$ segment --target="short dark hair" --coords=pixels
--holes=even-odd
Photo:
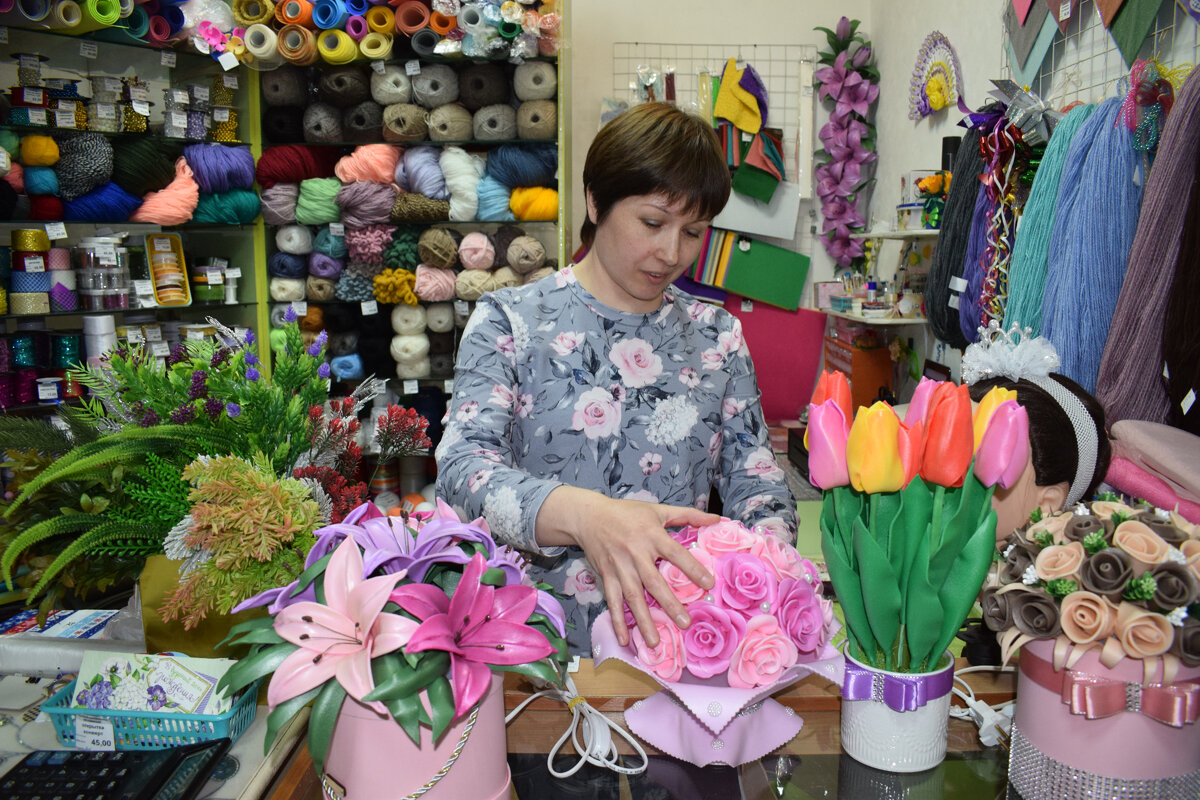
[[[1026,410],[1029,421],[1029,430],[1035,481],[1038,486],[1049,486],[1062,482],[1070,485],[1074,479],[1078,463],[1079,449],[1073,426],[1067,414],[1059,404],[1047,391],[1036,384],[1026,380],[1013,381],[1005,377],[978,382],[969,388],[972,399],[978,401],[994,386],[1017,391],[1017,400]],[[1103,407],[1093,396],[1071,379],[1062,374],[1052,374],[1047,378],[1055,381],[1080,399],[1096,427],[1097,437],[1097,458],[1091,482],[1082,495],[1083,501],[1092,498],[1105,477],[1111,458],[1111,447],[1107,434]]]
[[[587,153],[582,178],[585,194],[590,191],[597,210],[597,220],[586,218],[581,231],[582,244],[591,246],[597,224],[602,222],[615,204],[626,197],[664,193],[672,203],[684,200],[687,210],[705,218],[712,218],[724,207],[730,192],[730,174],[716,134],[708,122],[666,103],[644,103],[627,110],[606,124],[595,137]]]

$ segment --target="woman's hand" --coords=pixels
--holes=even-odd
[[[537,519],[537,540],[543,546],[578,545],[601,578],[617,641],[623,646],[630,643],[622,603],[628,603],[636,624],[650,647],[658,646],[658,636],[643,593],[648,591],[679,627],[686,628],[691,622],[683,605],[671,590],[655,565],[660,557],[674,564],[697,585],[706,590],[713,588],[714,579],[704,567],[666,531],[666,526],[707,525],[719,522],[720,516],[692,508],[610,498],[593,491],[563,485],[550,493],[539,511]]]

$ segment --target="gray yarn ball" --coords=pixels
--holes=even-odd
[[[383,72],[371,74],[370,87],[372,99],[384,106],[399,103],[411,103],[412,89],[411,81],[402,67],[393,64],[385,67]]]
[[[423,65],[421,72],[412,78],[412,87],[413,101],[417,104],[430,109],[456,101],[459,95],[459,85],[458,76],[450,66],[436,63]]]
[[[516,123],[519,139],[554,139],[557,128],[557,116],[555,103],[550,100],[534,100],[523,102],[517,111]]]
[[[512,107],[504,104],[497,104],[484,107],[475,112],[473,119],[473,130],[475,139],[484,140],[502,140],[516,138],[516,113]]]
[[[513,79],[513,89],[518,99],[522,101],[537,100],[545,100],[554,98],[557,87],[557,78],[555,66],[549,62],[539,61],[531,61],[517,66]]]
[[[493,63],[479,63],[467,66],[459,75],[459,87],[460,99],[464,106],[473,112],[485,106],[508,102],[509,96],[509,85],[503,69],[500,65]]]
[[[64,201],[71,201],[109,182],[113,171],[113,149],[106,136],[96,133],[85,133],[75,135],[56,137],[59,150],[59,159],[54,166],[59,185],[59,197]]]
[[[328,104],[322,103],[314,103],[305,110],[303,121],[305,142],[318,143],[338,142],[343,140],[342,115],[338,109]]]
[[[370,82],[363,70],[354,66],[340,66],[321,73],[318,83],[318,95],[320,100],[342,108],[349,108],[370,98]]]
[[[434,141],[462,141],[470,139],[472,135],[472,114],[461,103],[450,103],[436,108],[429,114],[428,123],[428,134],[430,139]]]
[[[295,67],[283,66],[275,70],[261,73],[260,78],[260,90],[264,104],[270,106],[304,106],[308,99],[308,84],[303,71]]]
[[[383,122],[383,108],[373,100],[368,99],[346,110],[343,115],[342,122],[343,131],[347,141],[362,142],[371,142],[380,139]]]

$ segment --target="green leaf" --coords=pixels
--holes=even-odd
[[[389,711],[399,725],[416,745],[420,746],[420,726],[423,709],[419,699],[419,693],[395,698],[384,702]]]
[[[552,684],[561,685],[561,678],[553,665],[543,660],[515,665],[493,665],[493,670],[510,672],[541,680]]]
[[[270,616],[257,617],[237,624],[231,627],[226,637],[215,646],[218,648],[223,646],[235,644],[232,640],[241,634],[263,628],[273,628],[274,618]]]
[[[981,588],[991,562],[991,555],[995,548],[996,513],[991,507],[989,491],[982,500],[984,509],[983,518],[957,554],[943,584],[936,588],[944,613],[942,624],[931,658],[936,659],[947,648],[970,611]]]
[[[428,686],[426,692],[431,712],[431,725],[434,742],[440,739],[454,718],[454,701],[452,688],[448,679],[443,676],[436,679]]]
[[[320,692],[314,700],[308,727],[308,739],[309,751],[315,768],[318,773],[323,772],[324,763],[336,724],[339,712],[346,697],[346,691],[335,678],[326,681]]]
[[[295,597],[305,590],[319,575],[323,573],[329,562],[332,556],[331,552],[303,571],[297,578],[297,586],[292,592],[290,596]]]
[[[916,476],[902,492],[902,506],[899,514],[895,517],[889,539],[891,547],[889,555],[892,563],[899,566],[898,586],[909,587],[909,577],[920,543],[929,538],[932,495],[927,486],[920,477]],[[906,603],[902,600],[901,617],[905,618]],[[926,547],[926,560],[929,553]],[[902,593],[906,599],[908,593]]]
[[[368,702],[377,701],[387,702],[396,698],[416,694],[436,678],[445,674],[449,666],[449,654],[442,651],[428,651],[423,653],[416,667],[410,667],[402,658],[388,659],[392,654],[374,659],[372,665],[372,671],[376,681],[375,689],[363,696],[363,700]],[[376,671],[376,663],[381,661],[385,662]]]
[[[264,755],[268,752],[280,729],[302,709],[315,699],[322,690],[324,686],[318,686],[306,692],[281,703],[270,711],[267,720],[267,729],[264,744]]]
[[[876,539],[869,533],[861,520],[856,520],[854,547],[859,566],[864,607],[874,638],[885,654],[886,669],[892,669],[892,650],[897,640],[900,617],[901,598],[898,577],[884,550]]]
[[[937,642],[944,616],[944,611],[938,594],[929,581],[929,536],[922,536],[919,541],[906,586],[906,612],[902,619],[907,640],[908,656],[906,669],[915,670],[926,661]]]
[[[863,603],[863,588],[860,577],[854,568],[848,556],[823,516],[821,522],[823,556],[838,599],[842,606],[843,614],[851,641],[868,652],[875,652],[876,644]]]
[[[480,579],[481,584],[496,586],[504,586],[507,582],[503,571],[499,568],[490,568],[484,572]]]
[[[230,646],[236,646],[256,644],[262,644],[266,645],[284,643],[285,641],[272,627],[268,626],[248,631],[242,635],[235,641],[230,642]]]
[[[237,693],[258,679],[273,673],[276,669],[297,647],[289,642],[264,648],[242,658],[228,670],[218,683],[218,689],[224,687],[228,694]]]

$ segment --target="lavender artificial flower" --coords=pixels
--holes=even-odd
[[[238,417],[241,413],[241,407],[236,403],[226,403],[225,409],[228,416],[232,418]]]
[[[296,322],[298,316],[293,306],[289,304],[285,312],[285,322],[290,323]]]
[[[251,382],[255,382],[260,379],[260,374],[258,370],[253,367],[249,367],[245,373],[245,379]]]
[[[320,378],[325,379],[329,378],[331,373],[329,364],[327,362],[323,362],[318,368],[317,373]]]

